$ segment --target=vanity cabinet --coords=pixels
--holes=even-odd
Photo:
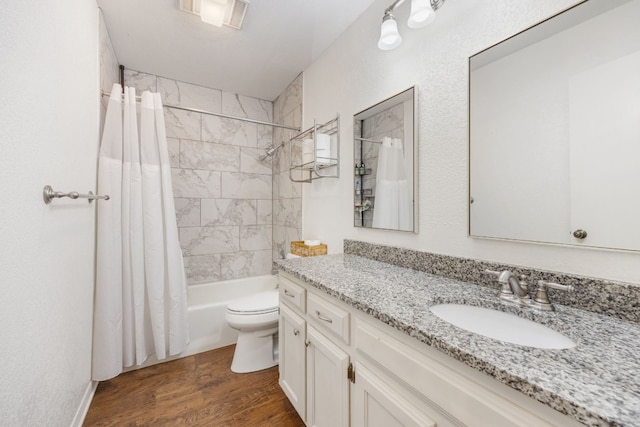
[[[307,412],[306,425],[319,427],[326,426],[349,427],[349,382],[347,376],[349,361],[349,355],[343,350],[311,325],[308,328],[306,357],[307,375]]]
[[[424,410],[424,404],[403,389],[403,387],[387,377],[382,376],[363,362],[356,362],[357,379],[352,388],[352,421],[354,426],[379,427],[443,427],[456,426],[452,423],[437,422],[435,418],[428,415]]]
[[[504,426],[535,427],[549,426],[578,427],[580,423],[417,340],[364,313],[281,271],[280,276],[281,307],[280,368],[280,383],[307,425],[322,427],[348,426],[359,427],[425,426],[450,427],[463,425],[500,427]],[[285,290],[292,287],[306,299],[293,305],[295,297],[283,297]],[[297,327],[300,332],[303,325],[307,327],[305,342],[295,340],[303,333],[293,334],[292,328]],[[295,382],[301,379],[305,382],[305,388]]]
[[[305,354],[306,332],[306,323],[304,319],[285,305],[280,304],[279,331],[279,383],[285,394],[303,420],[306,418],[306,388],[305,377],[306,373]]]
[[[347,313],[315,295],[308,294],[304,286],[282,275],[280,279],[280,300],[279,341],[280,348],[279,381],[281,387],[307,426],[349,427],[349,382],[347,375],[350,359],[349,354],[343,347],[349,335],[349,318]]]
[[[308,321],[307,358],[307,426],[320,427],[324,426],[331,427],[349,426],[349,381],[348,376],[350,359],[347,348],[350,338],[350,313],[324,298],[309,291],[307,295],[307,317]]]

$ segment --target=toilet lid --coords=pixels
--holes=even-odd
[[[228,311],[239,313],[261,314],[276,311],[278,310],[279,297],[277,289],[254,294],[231,301],[227,307]]]

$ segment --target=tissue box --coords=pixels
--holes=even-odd
[[[327,255],[327,244],[322,244],[314,246],[309,246],[304,244],[304,241],[291,241],[291,253],[297,255],[304,257],[320,255]]]

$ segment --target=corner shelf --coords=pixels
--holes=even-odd
[[[317,124],[315,119],[313,127],[309,128],[289,139],[289,176],[292,182],[298,182],[307,183],[320,178],[339,178],[339,155],[340,147],[339,124],[339,113],[334,119],[322,124]],[[317,133],[329,134],[332,140],[335,134],[335,152],[330,153],[336,157],[317,157]],[[303,144],[304,139],[313,139],[313,161],[297,164],[295,163],[293,154],[294,144],[298,143],[300,147],[301,157],[302,162]],[[298,179],[293,176],[293,171],[301,171],[302,176],[308,174],[307,178]]]

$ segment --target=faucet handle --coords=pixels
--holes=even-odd
[[[574,291],[576,289],[571,285],[564,285],[552,282],[547,282],[542,280],[538,282],[540,283],[541,282],[545,283],[548,288],[570,292]]]
[[[538,280],[537,285],[538,285],[534,299],[534,302],[546,305],[551,305],[547,292],[548,288],[570,292],[574,290],[574,287],[570,285],[562,285],[557,283],[544,281],[545,280]]]

